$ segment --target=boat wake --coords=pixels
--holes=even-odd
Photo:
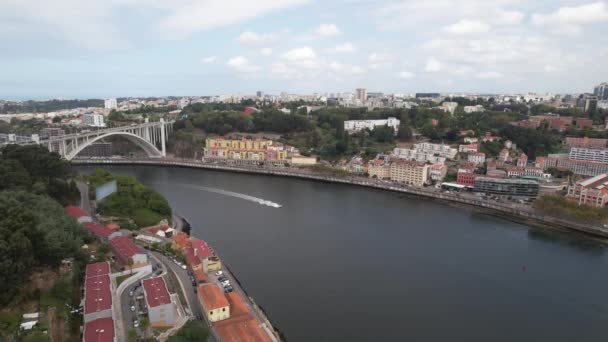
[[[187,184],[177,183],[176,185],[189,188],[192,188],[209,192],[221,194],[227,196],[238,198],[275,208],[281,208],[282,205],[271,201],[256,197],[245,194],[215,188],[199,186],[191,184]]]

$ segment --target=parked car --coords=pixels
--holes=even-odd
[[[230,281],[228,280],[221,282],[222,286],[227,287],[225,286],[230,286]]]
[[[222,282],[227,280],[227,277],[225,276],[222,276],[218,277],[218,279],[221,283]]]
[[[187,269],[187,266],[183,264],[180,263],[181,268],[185,270]]]
[[[132,305],[130,309],[131,309],[132,312],[135,312],[136,309],[134,305]]]
[[[139,322],[136,320],[133,321],[133,325],[135,328],[139,327]]]
[[[134,295],[134,291],[132,290],[129,292],[129,296],[132,297]]]
[[[231,285],[224,287],[225,294],[226,293],[234,292],[233,291],[233,287]]]
[[[223,275],[223,271],[221,270],[220,270],[214,274],[217,276],[218,276],[218,277]]]

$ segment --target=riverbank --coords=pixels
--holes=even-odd
[[[490,214],[503,217],[510,220],[546,229],[568,230],[584,234],[595,238],[608,239],[608,229],[598,225],[570,221],[562,218],[553,217],[539,213],[529,206],[502,203],[481,199],[464,194],[440,192],[433,188],[421,188],[396,184],[391,182],[353,176],[349,177],[342,177],[323,175],[308,170],[283,167],[249,167],[230,165],[206,163],[195,160],[171,159],[76,159],[71,162],[80,165],[141,165],[181,167],[234,172],[305,179],[324,182],[353,185],[433,199],[452,204],[463,205],[476,208]]]

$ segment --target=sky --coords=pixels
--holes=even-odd
[[[286,92],[303,94],[353,91],[359,87],[386,93],[442,92],[505,93],[547,92],[558,93],[590,92],[596,84],[608,80],[608,1],[533,0],[170,0],[0,0],[0,99],[125,97],[130,96],[184,96],[232,94],[250,95],[259,90],[271,95]]]

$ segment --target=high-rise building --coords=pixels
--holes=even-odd
[[[258,98],[262,98],[263,97],[263,93],[262,91],[258,91],[257,90],[256,95]]]
[[[585,106],[584,108],[585,112],[591,112],[597,110],[598,102],[598,97],[596,96],[587,96],[585,100]]]
[[[105,99],[104,102],[104,108],[107,109],[117,109],[117,100],[116,98],[113,98],[109,99]]]
[[[594,88],[594,95],[596,96],[599,101],[607,101],[608,99],[608,82],[603,82]]]
[[[92,113],[88,113],[84,115],[84,120],[83,120],[86,125],[94,127],[105,127],[104,116],[100,114]]]
[[[367,91],[365,88],[357,88],[356,91],[356,98],[360,100],[361,102],[365,102],[366,101],[368,96]]]

